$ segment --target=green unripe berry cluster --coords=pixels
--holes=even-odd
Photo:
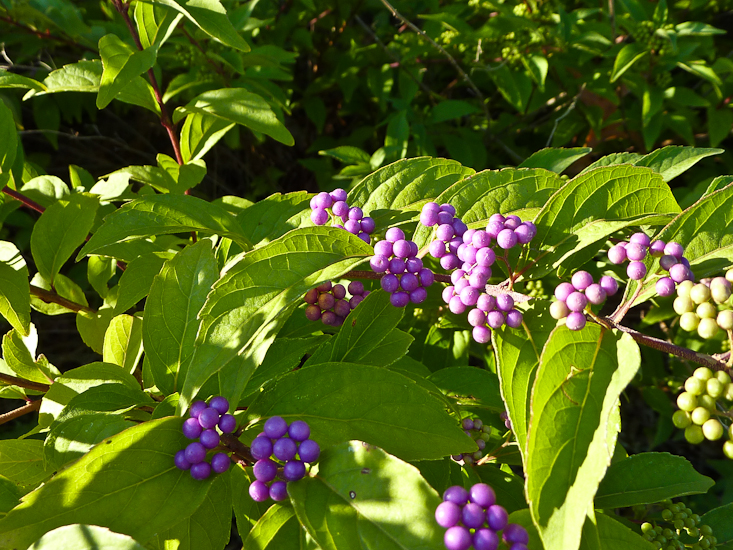
[[[701,518],[682,503],[677,503],[667,500],[662,503],[661,521],[646,522],[641,525],[642,536],[657,548],[667,550],[684,550],[688,548],[679,538],[683,531],[689,536],[697,540],[690,546],[694,550],[706,550],[715,548],[717,540],[713,535],[712,529],[707,525],[701,525]]]
[[[525,294],[534,298],[544,300],[549,299],[549,296],[543,287],[543,284],[541,280],[531,280],[526,282],[525,287]]]
[[[695,284],[690,281],[684,281],[677,286],[677,297],[674,301],[673,308],[680,317],[679,323],[681,328],[688,332],[697,331],[699,336],[705,339],[713,338],[720,330],[729,331],[733,330],[733,300],[731,296],[731,279],[733,279],[733,269],[729,269],[725,277],[716,277],[712,279],[704,279],[699,283]]]
[[[473,464],[480,460],[488,449],[486,447],[490,438],[492,430],[491,426],[484,424],[482,420],[478,418],[471,418],[467,417],[462,420],[461,425],[467,435],[475,441],[479,450],[472,453],[464,453],[460,455],[452,455],[453,460],[460,462],[461,460],[467,465]]]

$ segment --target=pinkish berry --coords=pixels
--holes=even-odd
[[[609,249],[608,254],[608,258],[610,262],[617,265],[622,263],[627,260],[627,256],[626,251],[624,247],[620,245],[615,245]]]
[[[460,261],[456,255],[452,254],[447,254],[440,259],[440,264],[443,269],[447,270],[451,270],[456,268],[460,265]]]
[[[461,517],[461,507],[456,503],[444,501],[436,507],[435,518],[438,525],[444,528],[449,528],[457,525]]]
[[[495,261],[496,257],[495,253],[491,248],[485,247],[478,250],[476,254],[476,263],[481,266],[490,267]]]
[[[515,230],[514,228],[514,233],[517,237],[519,244],[524,245],[528,244],[532,239],[534,235],[532,231],[527,225],[521,224]]]
[[[454,286],[449,286],[445,288],[444,288],[441,295],[443,300],[446,304],[450,302],[451,299],[454,295],[454,290],[455,290]]]
[[[385,236],[386,240],[393,243],[399,240],[404,240],[405,236],[404,232],[398,227],[392,227],[387,230]]]
[[[370,260],[370,266],[375,273],[382,273],[389,269],[390,263],[389,259],[387,257],[380,255],[374,255]]]
[[[453,313],[459,315],[463,313],[466,309],[466,305],[461,300],[460,296],[453,296],[448,303],[449,310]]]
[[[442,258],[446,253],[445,247],[445,243],[441,240],[435,240],[430,243],[428,250],[431,256],[435,258]]]
[[[645,248],[650,247],[650,238],[645,234],[640,232],[632,235],[629,240],[630,243],[638,244]]]
[[[497,244],[503,249],[510,249],[514,247],[517,243],[517,237],[512,229],[503,229],[496,237]]]
[[[446,242],[450,240],[454,237],[454,229],[452,225],[448,224],[439,225],[436,231],[436,239]]]
[[[522,223],[520,218],[518,216],[514,215],[507,215],[504,224],[505,228],[514,229],[516,229]]]
[[[586,271],[578,271],[571,277],[571,282],[575,290],[579,291],[584,290],[589,287],[593,283],[593,279],[591,275]]]
[[[647,272],[645,264],[639,261],[631,261],[627,267],[627,274],[631,280],[640,280],[644,278]]]
[[[504,230],[504,226],[503,222],[493,221],[489,221],[489,222],[486,228],[487,233],[491,238],[496,239],[499,233]]]
[[[500,311],[495,310],[491,311],[487,314],[487,323],[491,329],[497,329],[504,325],[505,319],[504,314]]]
[[[669,275],[672,280],[676,283],[680,283],[685,280],[693,280],[692,274],[689,268],[682,263],[680,263],[671,267],[669,271]]]
[[[360,224],[358,220],[353,220],[349,219],[344,224],[344,229],[350,233],[357,235],[360,231]]]
[[[487,231],[479,230],[473,234],[471,240],[471,244],[477,249],[481,249],[490,246],[491,242],[491,237],[485,232]]]
[[[586,319],[584,314],[579,312],[571,312],[566,319],[566,325],[568,329],[575,331],[580,330],[584,327],[586,323]]]
[[[500,311],[507,312],[511,310],[514,306],[514,299],[510,295],[506,294],[501,294],[496,297],[496,306]]]
[[[611,296],[615,294],[618,290],[618,282],[613,277],[607,276],[602,276],[599,282],[600,285],[606,293],[607,296]]]
[[[603,303],[606,299],[607,295],[605,291],[600,284],[591,284],[585,291],[585,295],[587,299],[591,304],[598,305]]]
[[[674,242],[670,242],[665,246],[664,251],[664,255],[671,255],[677,257],[678,261],[682,259],[684,252],[683,247],[678,243]]]
[[[349,220],[354,220],[358,221],[362,219],[363,217],[363,213],[361,208],[357,207],[353,207],[349,209],[348,216]]]
[[[338,201],[332,204],[332,211],[335,216],[342,217],[347,216],[349,208],[346,202],[342,201]]]
[[[650,248],[650,252],[653,257],[661,257],[664,253],[664,249],[666,245],[663,241],[658,240],[651,243]]]
[[[647,249],[641,245],[637,243],[629,243],[625,248],[626,254],[628,259],[634,261],[643,261],[647,254]]]
[[[410,256],[411,248],[409,242],[403,239],[396,241],[393,245],[393,253],[396,257],[401,258],[406,258]]]
[[[249,489],[249,493],[252,499],[257,502],[263,502],[268,499],[269,495],[269,490],[266,484],[259,480],[257,480],[250,484]]]
[[[386,240],[377,242],[374,246],[374,250],[376,255],[380,255],[389,258],[393,253],[393,243]]]
[[[485,326],[475,326],[472,331],[472,336],[474,340],[478,343],[483,344],[488,343],[491,339],[491,330]]]
[[[465,306],[474,306],[476,303],[480,294],[478,290],[471,286],[466,286],[461,292],[459,296],[461,300]]]
[[[317,208],[312,211],[310,217],[313,223],[318,226],[324,225],[328,220],[329,215],[327,211],[323,209]]]
[[[675,291],[676,287],[675,283],[671,278],[667,277],[663,277],[656,282],[655,288],[658,295],[664,297],[671,296]]]
[[[560,301],[565,302],[570,294],[576,291],[575,287],[571,283],[563,282],[558,285],[555,290],[554,295],[556,299]]]
[[[456,212],[456,210],[454,206],[448,203],[444,203],[440,205],[440,211],[445,212],[452,216],[455,216]]]
[[[346,201],[347,197],[347,192],[340,188],[338,188],[333,190],[330,194],[331,197],[333,201]]]
[[[581,293],[576,291],[569,295],[566,301],[566,305],[571,312],[582,312],[585,308],[587,304],[587,299],[585,295]]]
[[[471,535],[468,529],[462,526],[453,526],[446,530],[444,537],[444,543],[447,550],[468,550],[472,543]]]
[[[477,302],[477,306],[481,311],[486,312],[493,310],[496,306],[496,301],[494,297],[490,295],[486,294],[481,294]]]

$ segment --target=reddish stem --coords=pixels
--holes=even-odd
[[[88,52],[97,53],[97,50],[65,38],[51,34],[49,30],[43,31],[43,32],[23,24],[8,16],[0,16],[0,21],[4,21],[28,33],[32,34],[38,38],[44,40],[52,40],[74,47],[80,48]]]
[[[26,414],[36,411],[40,408],[42,402],[40,399],[36,401],[31,401],[26,404],[14,410],[4,414],[0,414],[0,424],[6,423]]]
[[[34,201],[18,192],[6,186],[2,190],[2,192],[24,204],[26,206],[42,214],[46,209]]]
[[[22,378],[2,373],[0,373],[0,381],[1,381],[9,385],[21,387],[28,389],[45,392],[50,389],[50,385],[42,383],[32,381]]]

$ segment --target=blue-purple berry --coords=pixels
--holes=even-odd
[[[286,482],[282,481],[276,481],[272,483],[269,489],[269,497],[273,500],[277,502],[285,500],[287,497],[287,486]]]
[[[190,469],[190,473],[192,478],[198,480],[202,480],[207,479],[210,475],[212,470],[211,465],[207,462],[203,461],[192,465]]]
[[[278,467],[276,463],[268,458],[264,458],[257,461],[253,467],[253,471],[256,478],[257,479],[263,482],[268,482],[272,480],[276,477]]]
[[[278,460],[285,461],[291,460],[295,457],[297,450],[297,445],[295,441],[289,438],[282,437],[276,441],[273,446],[273,453]]]
[[[263,459],[268,457],[272,454],[273,450],[273,445],[271,441],[268,437],[262,434],[254,439],[250,448],[250,452],[255,460]]]
[[[297,481],[303,478],[305,474],[305,466],[302,460],[291,460],[286,462],[283,468],[283,477],[288,481]]]
[[[265,435],[271,439],[277,439],[283,436],[287,433],[288,426],[286,421],[282,417],[278,416],[271,417],[265,422],[263,431]]]
[[[223,453],[217,453],[212,456],[211,461],[211,466],[212,470],[216,473],[222,473],[226,471],[229,467],[231,463],[231,459],[227,454]]]
[[[211,399],[208,406],[218,411],[220,415],[228,413],[229,409],[229,403],[227,399],[221,396],[216,396]]]
[[[314,441],[310,439],[307,439],[299,443],[298,450],[298,455],[300,459],[304,462],[311,463],[315,462],[318,458],[320,454],[320,448],[318,444]]]
[[[185,457],[185,450],[180,450],[175,454],[174,458],[174,462],[177,468],[183,470],[187,470],[191,468],[191,464]]]
[[[209,407],[203,411],[202,411],[198,418],[198,421],[203,428],[206,429],[214,428],[218,424],[220,417],[220,413],[215,409]]]
[[[269,498],[269,491],[268,487],[264,481],[256,480],[251,483],[248,490],[251,497],[254,501],[259,502],[263,502]]]
[[[230,414],[223,414],[220,419],[218,425],[220,429],[223,433],[232,433],[236,430],[237,424],[236,418]]]
[[[192,465],[196,464],[205,460],[207,450],[202,443],[198,442],[193,442],[188,445],[184,450],[184,456],[187,461]]]
[[[215,429],[207,429],[202,432],[199,440],[202,445],[207,449],[213,449],[218,446],[220,441],[220,437],[218,433]]]
[[[197,418],[190,418],[183,421],[182,432],[186,438],[190,439],[197,439],[201,434],[203,430]]]

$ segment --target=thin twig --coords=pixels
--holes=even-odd
[[[27,404],[7,413],[0,414],[0,424],[6,423],[26,414],[36,411],[41,407],[42,400],[37,400],[28,402]]]
[[[42,214],[46,209],[31,199],[20,193],[6,186],[2,190],[2,192],[24,204],[26,206]]]
[[[32,285],[30,285],[30,293],[34,296],[42,300],[47,303],[54,303],[62,306],[70,310],[77,312],[81,311],[92,314],[96,313],[95,310],[67,299],[51,291]]]
[[[550,147],[556,130],[560,121],[567,117],[575,108],[578,100],[581,95],[585,89],[586,83],[583,83],[580,89],[565,112],[560,117],[556,118],[551,132],[546,143],[546,147]]]
[[[22,378],[2,373],[0,373],[0,381],[12,386],[16,386],[38,391],[45,392],[50,389],[50,385],[32,381]]]

